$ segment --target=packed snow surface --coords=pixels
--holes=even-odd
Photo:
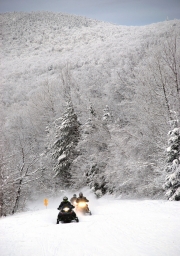
[[[58,212],[57,208],[61,198],[57,199],[49,200],[49,204],[46,210],[43,201],[35,204],[31,204],[28,212],[15,214],[14,216],[5,217],[0,219],[0,256],[84,256],[120,256],[180,256],[180,223],[179,219],[180,213],[180,202],[141,200],[117,200],[109,198],[103,198],[98,200],[90,199],[89,206],[92,212],[92,216],[82,216],[78,214],[80,220],[79,224],[75,222],[56,225],[56,219]]]

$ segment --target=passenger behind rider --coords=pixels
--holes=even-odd
[[[75,193],[72,198],[70,200],[71,204],[74,205],[75,205],[77,199],[77,195]]]

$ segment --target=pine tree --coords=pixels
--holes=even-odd
[[[166,169],[165,169],[168,174],[166,177],[164,188],[166,191],[166,195],[169,200],[175,200],[179,201],[180,199],[180,128],[174,128],[173,130],[168,133],[169,137],[170,137],[168,142],[169,146],[167,149],[167,156],[168,156]]]
[[[78,145],[79,155],[77,159],[73,163],[73,169],[74,171],[72,177],[73,182],[76,189],[80,189],[82,187],[87,185],[90,187],[97,197],[101,197],[106,191],[106,185],[105,178],[104,174],[108,159],[108,147],[109,133],[106,125],[103,120],[97,116],[96,112],[92,105],[91,105],[89,109],[90,113],[90,117],[81,127],[81,139]]]
[[[71,176],[71,172],[70,168],[73,161],[78,155],[77,150],[76,152],[76,147],[80,138],[79,127],[80,129],[80,124],[74,111],[74,109],[71,101],[67,102],[67,106],[66,110],[61,118],[57,119],[54,123],[54,128],[56,139],[52,146],[52,157],[55,161],[54,169],[53,169],[55,174],[54,177],[59,177],[61,184],[62,187],[66,187],[70,185]]]
[[[102,111],[104,112],[103,117],[102,119],[104,123],[109,124],[107,123],[112,123],[113,119],[113,116],[110,109],[108,105],[106,105],[105,109]]]

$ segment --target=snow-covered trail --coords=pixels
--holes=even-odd
[[[179,219],[180,213],[180,202],[157,201],[145,200],[140,201],[136,200],[119,200],[101,199],[89,204],[92,211],[93,216],[79,216],[80,222],[77,222],[56,225],[56,218],[58,211],[54,208],[26,212],[0,219],[0,255],[4,256],[96,256],[180,256],[180,223]],[[56,204],[58,207],[59,201]]]

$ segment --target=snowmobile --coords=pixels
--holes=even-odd
[[[92,215],[91,211],[89,210],[88,205],[86,202],[80,202],[76,204],[76,211],[82,213],[82,214],[86,214],[89,213],[87,214]]]
[[[76,217],[76,213],[73,210],[73,205],[72,207],[68,204],[69,205],[65,205],[61,208],[60,209],[58,208],[56,209],[60,210],[58,215],[57,218],[57,224],[59,224],[59,222],[70,222],[74,220],[74,221],[79,222],[79,220],[77,216]]]

